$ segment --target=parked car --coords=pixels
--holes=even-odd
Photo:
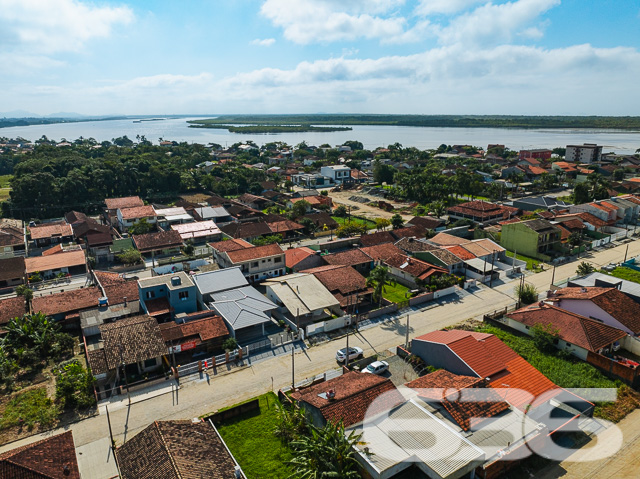
[[[388,370],[389,366],[387,362],[383,361],[375,361],[367,366],[362,372],[365,373],[369,373],[379,375],[383,373]]]
[[[363,350],[358,347],[349,347],[349,361],[354,360],[363,357]],[[337,351],[336,356],[336,360],[340,363],[345,362],[347,357],[347,348],[344,348]]]
[[[615,263],[611,263],[608,265],[603,267],[604,270],[610,272],[616,269],[617,265]]]

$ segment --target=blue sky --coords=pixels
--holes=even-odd
[[[319,113],[324,112],[440,114],[611,115],[637,115],[640,108],[640,4],[635,0],[287,0],[160,0],[156,1],[0,0],[0,111],[24,110],[43,115],[58,112],[89,114]]]

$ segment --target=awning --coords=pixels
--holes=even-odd
[[[485,273],[489,273],[492,271],[501,271],[497,266],[492,266],[491,262],[488,262],[479,258],[474,258],[469,260],[464,261],[465,264],[472,269],[480,273],[484,272]]]

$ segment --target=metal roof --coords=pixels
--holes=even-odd
[[[463,476],[484,462],[485,454],[481,449],[459,434],[450,426],[413,400],[410,400],[389,413],[350,430],[363,433],[362,441],[373,455],[358,454],[359,458],[376,472],[380,479],[391,477],[399,471],[414,464],[433,478],[455,479]],[[361,451],[361,445],[355,448]]]
[[[248,282],[239,267],[222,269],[198,274],[192,276],[193,281],[202,295],[211,294],[248,285]]]
[[[292,315],[301,314],[306,314],[334,306],[339,306],[339,302],[314,275],[305,273],[297,273],[267,280],[262,283],[271,289],[289,311]]]
[[[209,303],[209,307],[214,310],[225,319],[226,322],[236,331],[243,328],[270,322],[271,318],[269,312],[279,307],[268,299],[251,286],[244,287],[211,294],[213,301]]]

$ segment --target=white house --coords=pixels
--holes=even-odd
[[[336,183],[341,183],[344,181],[349,181],[351,176],[351,168],[341,165],[332,165],[330,166],[323,166],[320,171],[321,175],[325,176],[331,179]]]

